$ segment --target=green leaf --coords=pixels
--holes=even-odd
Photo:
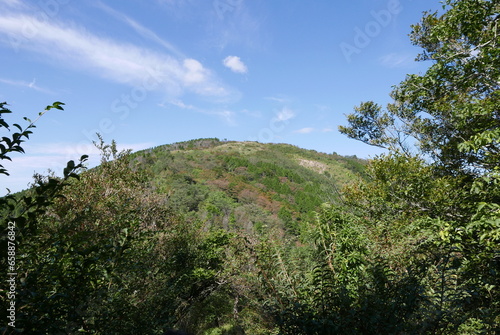
[[[60,110],[64,110],[62,106],[65,105],[64,103],[57,101],[55,102],[51,105],[47,106],[45,110],[47,111],[53,108]]]

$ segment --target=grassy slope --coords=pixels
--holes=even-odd
[[[131,156],[133,165],[145,170],[150,176],[151,186],[159,193],[165,195],[166,204],[174,209],[187,213],[197,219],[228,229],[243,230],[249,233],[262,231],[271,227],[292,233],[297,233],[301,222],[307,219],[311,212],[324,202],[338,202],[338,188],[362,173],[365,162],[354,157],[344,157],[333,154],[326,154],[285,144],[265,144],[254,142],[219,141],[218,139],[201,139],[156,147],[135,153]]]

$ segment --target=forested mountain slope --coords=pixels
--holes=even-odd
[[[172,334],[171,329],[180,329],[192,334],[500,334],[500,81],[500,8],[497,0],[444,0],[444,13],[426,13],[409,35],[413,43],[423,49],[418,58],[432,63],[425,73],[409,75],[391,91],[392,102],[383,107],[372,101],[362,102],[338,129],[349,137],[386,149],[387,153],[368,161],[300,149],[289,145],[203,139],[157,147],[132,154],[117,152],[115,143],[96,142],[102,154],[102,163],[96,168],[84,170],[85,155],[77,162],[69,161],[61,177],[40,177],[29,191],[0,198],[0,211],[2,228],[0,269],[0,283],[1,309],[9,312],[8,324],[0,330],[4,334]],[[12,128],[2,115],[11,112],[0,102],[0,127],[20,129],[1,138],[0,160],[10,159],[11,152],[23,152],[22,143],[31,133],[32,123],[24,129],[15,123]],[[46,107],[62,109],[61,102]],[[0,174],[8,174],[1,164]]]
[[[189,213],[214,225],[227,229],[244,230],[249,233],[271,226],[292,233],[298,232],[301,222],[307,219],[323,202],[339,202],[339,189],[348,182],[360,177],[367,162],[353,157],[344,157],[334,154],[326,154],[300,148],[285,144],[265,144],[254,142],[243,142],[221,141],[217,139],[199,139],[145,150],[131,155],[131,166],[144,172],[148,175],[150,187],[158,193],[162,194],[168,207],[178,212]]]
[[[202,139],[162,146],[134,153],[116,151],[116,143],[106,144],[102,140],[95,144],[102,152],[102,164],[89,170],[83,168],[85,156],[80,164],[69,162],[63,178],[39,177],[32,189],[2,199],[2,217],[16,225],[17,256],[16,267],[24,270],[17,279],[22,285],[15,296],[18,311],[16,317],[18,329],[30,333],[48,334],[85,332],[100,334],[161,334],[170,328],[180,328],[195,334],[269,334],[277,331],[272,310],[276,298],[267,294],[263,275],[273,282],[282,280],[273,274],[278,263],[284,271],[289,265],[287,259],[298,257],[296,265],[305,270],[314,268],[308,235],[316,223],[315,213],[326,202],[337,203],[341,202],[339,190],[346,184],[363,178],[367,162],[356,158],[315,152],[284,144],[269,144]]]

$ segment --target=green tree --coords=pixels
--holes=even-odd
[[[386,233],[377,232],[375,236],[387,238],[387,231],[404,233],[400,224],[415,228],[412,234],[420,237],[415,255],[404,262],[404,267],[415,266],[421,269],[418,281],[427,293],[420,308],[418,323],[421,333],[441,331],[452,333],[477,325],[477,331],[493,333],[499,329],[500,304],[498,246],[500,242],[500,108],[500,37],[499,33],[500,5],[497,1],[475,0],[446,0],[444,4],[445,13],[425,13],[420,23],[415,25],[410,36],[413,43],[423,49],[417,60],[432,63],[424,74],[410,75],[391,92],[392,101],[385,109],[373,102],[366,102],[355,108],[355,112],[347,117],[349,125],[339,127],[344,134],[369,144],[387,148],[391,154],[376,158],[371,165],[371,181],[350,187],[348,193],[359,215],[375,227],[380,224]],[[403,245],[393,238],[391,250]]]
[[[499,80],[500,74],[499,29],[500,13],[500,5],[497,1],[475,0],[446,0],[445,14],[425,13],[420,23],[415,25],[410,36],[413,44],[423,49],[417,60],[432,62],[429,68],[423,75],[411,74],[391,92],[394,102],[388,105],[385,111],[376,103],[366,102],[357,107],[355,114],[347,115],[350,126],[339,128],[346,135],[370,144],[389,148],[394,150],[407,151],[413,142],[412,137],[421,152],[428,155],[438,164],[446,169],[446,173],[469,172],[478,174],[493,170],[498,167],[500,148]]]
[[[14,152],[24,153],[24,149],[21,144],[27,139],[29,139],[29,135],[33,133],[31,129],[36,128],[35,124],[38,119],[49,110],[54,109],[63,110],[64,103],[58,102],[54,102],[53,104],[46,107],[44,111],[39,113],[36,120],[32,121],[26,117],[23,119],[30,123],[24,129],[17,123],[11,124],[20,132],[15,132],[10,136],[12,137],[4,136],[0,139],[0,160],[12,160],[10,154]],[[5,121],[3,114],[9,114],[13,112],[5,106],[9,105],[5,102],[0,102],[0,128],[5,128],[9,133],[11,130],[11,125]],[[0,174],[10,175],[9,174],[6,169],[0,163]]]
[[[70,160],[63,172],[63,178],[51,177],[39,178],[31,189],[15,195],[10,194],[0,199],[0,213],[1,217],[0,226],[2,233],[0,239],[1,256],[0,261],[2,269],[8,269],[10,273],[18,273],[20,277],[7,278],[7,271],[0,273],[1,283],[6,283],[8,279],[15,281],[15,298],[11,295],[12,291],[8,289],[1,289],[0,293],[3,311],[7,309],[7,305],[14,300],[16,312],[16,320],[6,327],[0,329],[5,334],[23,331],[23,310],[26,306],[24,299],[25,294],[29,292],[22,287],[24,277],[21,272],[28,269],[24,268],[27,251],[40,232],[40,218],[45,215],[49,206],[62,196],[63,189],[70,184],[72,179],[79,179],[78,173],[82,170],[87,156],[82,156],[78,164]],[[24,129],[18,124],[12,125],[20,131],[13,133],[11,137],[3,136],[0,142],[0,160],[11,160],[10,154],[14,152],[25,153],[22,144],[32,133],[31,129],[36,127],[34,123],[47,111],[53,108],[63,110],[61,101],[47,106],[44,112],[40,112],[37,119],[33,122],[27,118],[23,118],[30,123]],[[6,107],[7,103],[0,103],[0,127],[10,132],[11,128],[4,118],[4,114],[13,113]],[[8,175],[7,170],[0,164],[0,174]]]
[[[82,164],[69,163],[62,178],[39,176],[37,185],[19,195],[11,195],[2,199],[2,242],[8,242],[9,221],[16,223],[16,317],[15,327],[5,327],[0,330],[4,334],[22,333],[37,334],[74,334],[78,333],[99,334],[163,334],[166,329],[181,328],[197,333],[212,330],[217,333],[223,330],[234,333],[239,329],[236,310],[242,294],[234,291],[240,285],[230,279],[241,265],[230,251],[237,248],[230,233],[215,228],[207,231],[202,224],[188,219],[170,209],[164,196],[156,193],[149,187],[147,181],[150,176],[143,170],[131,167],[132,161],[128,151],[118,152],[115,141],[107,145],[99,134],[96,147],[101,151],[101,166],[82,172]],[[9,292],[1,286],[2,308],[7,308]],[[8,257],[4,257],[6,246],[2,250],[2,268],[7,268]],[[5,284],[7,272],[2,272],[1,279]]]

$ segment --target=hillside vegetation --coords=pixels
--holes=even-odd
[[[164,195],[166,205],[174,211],[189,214],[191,218],[200,219],[213,226],[252,234],[267,227],[294,234],[300,229],[300,222],[310,219],[311,213],[324,202],[339,202],[338,190],[349,181],[359,177],[367,163],[359,159],[342,157],[335,154],[330,155],[302,149],[287,144],[265,144],[254,142],[223,142],[216,139],[201,139],[153,148],[131,155],[131,166],[148,175],[148,183],[155,193]]]
[[[305,243],[316,211],[326,202],[339,203],[339,189],[348,182],[362,177],[366,161],[301,149],[290,145],[224,141],[216,139],[202,139],[162,146],[135,153],[117,152],[115,143],[108,145],[101,140],[96,146],[102,151],[102,165],[86,171],[81,164],[69,163],[64,180],[51,177],[38,177],[38,184],[28,191],[3,199],[11,208],[3,214],[17,224],[18,268],[26,271],[17,279],[24,284],[16,296],[16,304],[20,307],[16,321],[25,332],[50,334],[83,332],[109,334],[160,334],[169,328],[180,328],[193,333],[220,334],[258,333],[267,334],[277,331],[271,307],[275,301],[264,291],[262,276],[268,274],[273,281],[279,279],[274,276],[276,256],[285,270],[287,257],[312,257]],[[46,197],[51,191],[57,191],[60,198]]]
[[[445,0],[443,14],[425,12],[420,23],[412,27],[411,41],[423,50],[417,59],[431,63],[426,73],[409,75],[391,91],[392,102],[385,107],[369,100],[358,105],[339,132],[364,143],[385,148],[387,153],[368,161],[305,150],[289,145],[202,139],[151,148],[137,153],[118,152],[114,141],[107,145],[101,138],[95,143],[103,155],[100,166],[85,170],[86,155],[67,164],[62,177],[37,175],[30,190],[0,198],[1,234],[1,309],[8,312],[0,329],[3,334],[171,334],[210,334],[500,334],[500,48],[500,8],[497,0]],[[20,152],[35,125],[28,120],[28,127],[8,123],[4,116],[11,112],[6,103],[0,103],[0,127],[10,131],[0,139],[0,160],[10,159],[11,153]],[[45,109],[64,109],[59,101]],[[0,174],[9,174],[0,164]]]

